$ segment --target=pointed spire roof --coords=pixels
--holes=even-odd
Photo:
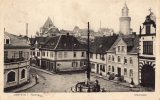
[[[129,10],[127,6],[126,2],[125,0],[124,7],[121,9],[125,9]]]
[[[43,28],[48,28],[52,26],[54,26],[52,21],[50,17],[48,17],[48,18],[43,26]]]

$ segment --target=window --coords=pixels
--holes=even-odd
[[[143,41],[143,54],[145,54],[152,55],[153,53],[153,41]]]
[[[9,39],[6,39],[6,44],[10,44],[10,43]]]
[[[21,72],[21,79],[25,78],[25,70],[24,68]]]
[[[101,70],[104,72],[105,72],[105,65],[100,65]]]
[[[124,75],[127,75],[127,70],[128,69],[124,68]]]
[[[120,52],[120,46],[118,46],[118,52]]]
[[[109,60],[111,60],[111,55],[109,55]]]
[[[42,51],[42,56],[45,56],[45,51]]]
[[[67,52],[64,52],[64,58],[67,58]]]
[[[151,32],[150,25],[146,25],[146,34],[150,34]]]
[[[8,57],[8,51],[4,51],[4,59],[6,60]]]
[[[48,56],[48,50],[47,52],[47,58]]]
[[[124,64],[128,63],[127,62],[127,58],[125,56],[124,58]]]
[[[111,66],[109,66],[108,69],[108,71],[111,71]]]
[[[114,61],[114,56],[112,56],[112,61]]]
[[[90,65],[93,66],[90,68],[95,69],[95,64]]]
[[[76,57],[76,52],[74,52],[73,55],[73,57]]]
[[[33,50],[33,55],[35,55],[35,52]]]
[[[124,52],[124,46],[122,46],[122,52]]]
[[[133,71],[134,70],[130,69],[129,76],[132,77],[133,75]]]
[[[101,60],[103,60],[104,62],[105,58],[103,53],[101,56]]]
[[[54,52],[50,51],[50,57],[53,57],[53,53]]]
[[[72,67],[77,67],[78,66],[78,62],[72,62]]]
[[[37,52],[37,56],[40,56],[40,52]]]
[[[114,72],[114,66],[112,66],[112,72]]]
[[[8,73],[7,78],[7,82],[11,82],[15,81],[15,72],[12,71]]]
[[[62,52],[59,52],[58,55],[59,58],[62,58]]]
[[[133,61],[131,56],[130,59],[130,64],[133,64]]]
[[[24,56],[22,54],[24,53],[21,51],[19,51],[19,58],[22,58]]]
[[[97,55],[99,54],[96,54],[96,58],[97,60]]]
[[[82,53],[81,57],[85,57],[85,52],[82,52]]]
[[[93,58],[93,53],[90,53],[90,58]]]
[[[119,55],[118,58],[118,62],[122,61],[121,60]]]

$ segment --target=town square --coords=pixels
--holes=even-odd
[[[69,18],[73,16],[72,13],[68,14],[68,19],[64,17],[70,7],[67,3],[64,2],[64,12],[58,11],[56,15],[60,14],[61,17],[54,17],[54,16],[45,14],[39,15],[41,19],[41,23],[32,16],[27,23],[27,16],[24,22],[19,21],[19,23],[23,23],[25,32],[19,34],[11,31],[8,27],[7,22],[3,29],[4,39],[4,93],[26,93],[65,92],[106,92],[155,92],[155,86],[156,54],[155,52],[156,48],[156,12],[154,6],[147,3],[145,7],[141,7],[136,9],[132,8],[133,4],[140,4],[135,0],[135,2],[122,0],[114,4],[120,7],[112,12],[110,9],[114,9],[115,6],[111,4],[106,0],[106,3],[111,5],[106,7],[108,12],[104,12],[106,18],[102,18],[103,14],[99,12],[100,14],[96,13],[97,22],[95,27],[93,22],[96,20],[91,20],[95,13],[91,9],[96,9],[88,6],[89,9],[84,10],[83,7],[87,7],[86,4],[81,4],[81,2],[71,2],[74,6],[70,9],[75,10],[76,16],[70,19]],[[56,9],[49,9],[49,7],[53,7],[50,3],[46,3],[48,6],[40,13],[46,13]],[[103,8],[104,4],[103,3],[97,4],[96,2],[90,3],[90,6],[94,4]],[[58,20],[62,18],[66,19],[59,26]],[[38,22],[36,27],[32,24]],[[104,21],[108,19],[108,23]],[[73,23],[68,22],[72,20]],[[79,16],[78,13],[82,13]],[[144,2],[149,2],[150,0]],[[11,29],[15,26],[13,25]],[[48,9],[47,12],[45,10]],[[38,12],[38,10],[34,12]],[[72,28],[68,27],[72,26]],[[30,32],[34,30],[34,32]]]

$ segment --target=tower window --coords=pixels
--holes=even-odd
[[[151,26],[150,25],[146,25],[146,34],[150,34],[151,32],[151,28],[150,30]]]
[[[153,41],[143,41],[143,54],[145,54],[152,55],[153,53]]]

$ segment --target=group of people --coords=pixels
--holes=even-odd
[[[73,88],[71,88],[71,91],[74,92],[85,92],[83,91],[88,92],[105,92],[105,91],[104,87],[102,90],[101,88],[98,80],[94,80],[96,81],[92,84],[89,83],[85,85],[85,82],[77,82],[76,87],[75,85],[75,89]],[[83,85],[84,85],[84,86],[83,87]]]

